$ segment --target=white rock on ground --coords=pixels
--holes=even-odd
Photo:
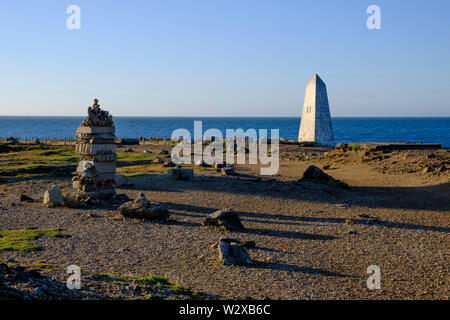
[[[51,188],[44,193],[44,197],[43,202],[45,205],[61,205],[63,201],[61,190],[59,186],[55,185],[54,184]]]

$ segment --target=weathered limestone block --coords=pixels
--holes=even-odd
[[[62,204],[63,200],[63,199],[60,187],[54,184],[51,188],[44,193],[43,203],[46,205],[53,205],[57,206]]]

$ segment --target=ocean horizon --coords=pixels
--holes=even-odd
[[[345,142],[387,142],[438,143],[445,147],[450,149],[450,117],[332,117],[332,123],[336,143]],[[149,117],[145,116],[139,117],[128,117],[118,116],[113,118],[116,128],[116,136],[125,138],[152,137],[170,138],[172,133],[176,129],[183,128],[189,130],[193,137],[194,121],[202,121],[204,131],[211,128],[220,129],[225,137],[226,129],[241,129],[246,130],[252,128],[257,130],[262,129],[267,129],[270,136],[270,129],[279,129],[279,136],[286,139],[297,139],[300,122],[300,117]],[[30,139],[60,138],[75,138],[75,130],[86,116],[0,116],[0,138],[15,137]]]

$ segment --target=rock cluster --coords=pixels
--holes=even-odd
[[[97,99],[95,99],[93,106],[88,108],[88,116],[76,130],[77,143],[75,151],[80,155],[80,161],[77,170],[78,175],[73,178],[73,186],[77,191],[77,200],[96,199],[111,199],[115,197],[115,189],[116,161],[117,159],[115,141],[115,129],[112,117],[108,112],[101,109]]]

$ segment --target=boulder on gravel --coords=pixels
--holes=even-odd
[[[221,210],[217,211],[206,217],[203,223],[204,226],[221,227],[225,228],[227,230],[232,231],[236,231],[244,229],[244,227],[238,215],[234,210],[230,209]]]
[[[348,188],[348,184],[339,180],[336,179],[322,171],[321,169],[313,165],[311,165],[304,171],[303,176],[299,181],[299,182],[304,181],[322,184],[326,184],[335,187],[346,189]]]
[[[236,242],[220,241],[218,247],[219,256],[219,260],[225,265],[247,265],[252,263],[246,247]]]
[[[43,201],[44,205],[51,205],[58,206],[62,204],[63,200],[63,199],[60,187],[56,185],[53,185],[50,189],[45,192],[44,195]]]
[[[175,169],[172,169],[168,170],[167,175],[169,179],[176,180],[188,180],[192,178],[193,178],[194,174],[193,169],[174,168]]]
[[[119,207],[118,210],[121,215],[125,217],[152,220],[167,220],[169,217],[169,213],[166,207],[163,206],[158,203],[148,201],[142,192],[139,197],[132,201],[126,202]]]

